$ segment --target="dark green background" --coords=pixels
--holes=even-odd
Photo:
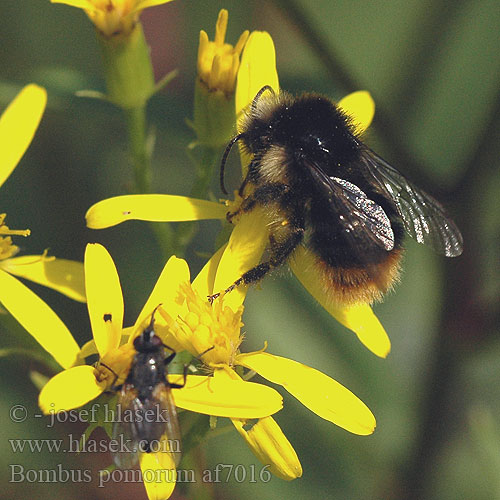
[[[500,344],[498,339],[500,147],[499,107],[500,57],[500,8],[497,0],[459,1],[392,0],[388,1],[234,2],[180,0],[144,12],[142,18],[158,78],[177,67],[180,76],[149,104],[149,117],[158,137],[154,158],[154,186],[158,193],[188,194],[194,169],[184,152],[193,136],[184,119],[191,117],[199,29],[205,29],[212,38],[219,8],[230,10],[228,40],[234,43],[243,29],[269,31],[275,40],[281,86],[292,91],[317,90],[337,99],[358,88],[371,91],[378,109],[368,142],[385,158],[447,205],[464,234],[465,252],[459,259],[448,260],[408,240],[402,283],[375,310],[392,339],[392,351],[386,361],[373,356],[346,330],[329,317],[285,270],[251,290],[246,301],[244,350],[259,349],[268,339],[269,351],[316,367],[345,384],[369,406],[377,417],[377,431],[370,437],[353,436],[314,415],[285,393],[285,409],[275,417],[301,457],[304,476],[290,483],[274,478],[269,483],[225,482],[213,485],[214,497],[233,499],[329,498],[342,500],[379,499],[500,499]],[[33,144],[1,191],[0,211],[8,213],[7,223],[14,228],[31,227],[32,237],[19,242],[26,253],[40,253],[48,247],[53,256],[82,260],[86,242],[98,241],[106,245],[118,265],[126,302],[126,324],[132,324],[164,263],[149,225],[133,222],[99,232],[86,229],[83,216],[89,206],[102,198],[126,193],[132,179],[122,114],[110,105],[73,96],[80,89],[104,90],[97,43],[91,23],[80,10],[39,0],[23,1],[3,0],[0,19],[0,104],[3,109],[22,86],[33,81],[48,88],[49,105]],[[11,463],[34,469],[91,469],[93,474],[110,463],[109,455],[84,454],[12,453],[8,438],[55,438],[83,432],[81,427],[63,426],[47,430],[45,421],[31,417],[23,424],[11,423],[7,413],[13,404],[25,404],[31,416],[37,412],[37,393],[28,376],[32,369],[48,372],[42,365],[20,356],[0,359],[2,380],[1,419],[3,498],[146,498],[141,485],[117,484],[101,490],[93,484],[8,483]],[[220,464],[244,464],[249,476],[251,464],[260,465],[234,430],[209,441],[198,455],[200,470]],[[82,345],[91,335],[85,306],[36,285],[31,287],[57,311]],[[199,252],[211,253],[218,222],[203,223],[187,254],[194,276],[204,262]],[[10,319],[3,317],[1,329],[2,345],[42,350]],[[203,498],[207,491],[178,487],[177,498]]]

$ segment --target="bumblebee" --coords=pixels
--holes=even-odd
[[[229,292],[237,286],[256,282],[291,258],[299,245],[304,245],[315,257],[314,262],[328,296],[337,303],[370,303],[381,298],[398,278],[405,230],[418,242],[431,246],[436,252],[454,258],[462,253],[463,241],[460,231],[436,200],[418,188],[362,142],[350,117],[326,97],[310,93],[294,96],[284,92],[277,94],[267,85],[256,96],[244,115],[240,133],[229,142],[222,159],[220,173],[221,190],[227,194],[224,184],[224,167],[232,146],[238,141],[252,157],[247,173],[239,189],[242,202],[237,211],[227,214],[228,221],[261,206],[270,235],[266,259],[245,273],[224,292]]]
[[[170,454],[177,466],[181,458],[180,447],[180,433],[175,403],[170,389],[184,387],[186,380],[186,369],[184,373],[184,380],[182,384],[168,383],[168,367],[177,353],[164,344],[154,330],[154,312],[149,325],[133,342],[136,351],[128,374],[123,384],[114,388],[118,393],[116,420],[113,427],[113,441],[121,446],[113,450],[113,459],[117,467],[130,468],[138,462],[138,453],[166,452]],[[166,349],[171,351],[168,355]]]

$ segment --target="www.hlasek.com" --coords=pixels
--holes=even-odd
[[[144,470],[134,469],[125,470],[119,469],[110,470],[106,469],[98,471],[98,487],[102,487],[111,482],[123,483],[158,482],[194,483],[200,481],[204,483],[220,483],[233,481],[239,483],[247,482],[252,483],[262,482],[266,483],[270,481],[271,475],[269,465],[258,467],[254,465],[246,466],[242,464],[223,464],[219,463],[212,469],[205,469],[197,475],[195,470],[191,469],[164,470],[154,469],[148,469]],[[23,465],[11,463],[9,483],[89,483],[93,481],[92,471],[88,469],[65,469],[61,463],[51,469],[26,469]]]
[[[151,452],[156,453],[160,452],[181,453],[181,445],[179,440],[175,439],[167,439],[143,441],[137,441],[125,438],[123,434],[118,434],[114,439],[98,439],[88,438],[85,434],[79,435],[68,434],[67,444],[65,439],[9,439],[10,446],[13,453],[21,453],[25,452],[38,453],[44,452],[55,453],[92,453],[111,452],[112,454],[146,452]]]

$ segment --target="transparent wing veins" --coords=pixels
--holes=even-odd
[[[113,458],[116,466],[122,469],[129,469],[138,463],[139,453],[143,448],[142,441],[152,439],[152,452],[169,453],[177,467],[181,459],[180,447],[180,431],[178,423],[176,408],[170,388],[165,382],[156,386],[152,394],[152,398],[144,403],[137,397],[137,392],[125,384],[118,394],[118,404],[121,409],[115,413],[120,418],[113,424],[113,439],[117,448],[113,453]]]
[[[335,208],[338,215],[340,224],[344,227],[344,234],[356,244],[362,246],[366,243],[374,243],[388,251],[394,249],[394,233],[389,219],[383,208],[368,198],[366,194],[357,186],[341,178],[327,176],[325,172],[318,166],[308,161],[308,165],[313,176],[326,190],[329,201]]]
[[[460,255],[463,249],[463,238],[458,228],[453,221],[449,218],[441,204],[432,197],[412,184],[400,173],[367,147],[362,156],[363,161],[369,173],[385,193],[393,200],[402,219],[405,229],[417,242],[431,246],[435,251],[448,257],[452,257]]]

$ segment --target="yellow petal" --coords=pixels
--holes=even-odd
[[[78,408],[100,395],[104,391],[104,386],[99,384],[96,379],[94,373],[94,367],[85,365],[75,367],[62,371],[49,380],[42,389],[39,396],[39,406],[44,414],[51,414]]]
[[[389,354],[391,345],[390,340],[384,329],[368,304],[348,305],[333,303],[325,293],[321,284],[322,278],[317,271],[314,262],[314,256],[303,247],[299,247],[295,252],[290,264],[293,271],[302,284],[311,295],[339,322],[354,332],[362,343],[371,351],[378,356],[384,358]]]
[[[42,255],[24,255],[24,256],[7,259],[0,263],[1,267],[10,273],[30,280],[53,289],[79,302],[86,302],[84,279],[84,272],[83,263],[64,259],[48,258]]]
[[[80,357],[84,359],[90,356],[98,353],[95,343],[96,342],[92,339],[84,344],[81,348],[80,351]]]
[[[270,35],[266,32],[254,31],[250,35],[244,48],[238,73],[237,78],[235,101],[236,109],[236,116],[239,116],[242,110],[250,104],[256,95],[266,85],[270,85],[277,94],[279,91],[279,82],[276,67],[276,58],[274,44]]]
[[[363,134],[366,129],[368,128],[372,121],[375,113],[375,103],[369,92],[365,91],[357,91],[348,95],[339,101],[337,105],[349,116],[351,117],[354,125],[358,134]]]
[[[178,300],[179,292],[179,285],[190,281],[190,273],[188,265],[185,260],[172,256],[167,262],[153,290],[141,312],[134,326],[136,330],[140,327],[144,328],[146,322],[149,322],[153,311],[157,306],[161,304],[171,317],[176,318],[180,308]],[[155,323],[162,324],[166,323],[162,316],[159,314],[155,316]],[[129,341],[133,340],[134,335],[131,335]]]
[[[107,352],[118,347],[120,340],[123,322],[124,307],[121,287],[118,274],[114,263],[108,251],[101,244],[88,244],[85,253],[85,280],[88,310],[94,338],[100,357],[104,357]]]
[[[0,118],[0,186],[4,183],[18,163],[31,142],[38,126],[46,105],[47,95],[45,89],[34,84],[30,84],[25,87],[9,105]]]
[[[292,360],[267,353],[261,352],[239,355],[237,359],[237,363],[257,372],[261,376],[274,383],[281,385],[309,409],[321,417],[353,433],[361,435],[368,435],[374,431],[376,424],[375,418],[367,406],[350,391],[338,382],[317,370]]]
[[[92,12],[98,10],[96,6],[89,0],[51,0],[51,3],[55,3],[64,4],[78,8],[84,9]]]
[[[268,470],[278,477],[285,480],[292,480],[302,475],[302,467],[295,451],[279,426],[272,417],[268,417],[259,420],[249,430],[245,430],[245,421],[237,420],[232,420],[235,427],[259,460],[267,467],[261,470],[261,478],[263,481],[262,475]]]
[[[173,0],[139,0],[136,6],[132,9],[131,13],[139,12],[147,8],[168,3]]]
[[[279,82],[276,67],[276,60],[274,44],[270,35],[266,32],[253,31],[250,35],[243,51],[240,66],[238,71],[235,95],[235,109],[239,132],[241,129],[242,111],[252,102],[256,95],[264,86],[269,85],[277,93],[279,93]],[[243,173],[245,176],[247,167],[250,162],[251,158],[246,149],[240,146],[240,154]]]
[[[3,305],[12,315],[35,339],[44,349],[48,351],[63,368],[67,368],[73,365],[77,358],[79,351],[78,345],[65,325],[46,303],[19,281],[4,271],[0,269],[0,301]]]
[[[189,221],[207,219],[225,219],[227,208],[222,204],[204,200],[200,200],[183,196],[155,194],[133,195],[119,196],[103,200],[93,205],[86,214],[87,227],[94,229],[101,229],[116,225],[128,220],[143,220],[161,222]]]
[[[192,283],[193,290],[198,293],[201,297],[205,297],[214,293],[214,287],[215,279],[219,264],[227,245],[223,245],[208,261]]]
[[[226,289],[242,276],[242,274],[249,270],[258,264],[260,260],[268,241],[268,231],[264,221],[264,216],[260,208],[256,208],[248,213],[243,215],[232,232],[228,243],[220,261],[217,271],[214,288],[214,292],[220,292]],[[243,302],[247,292],[248,287],[244,285],[240,285],[224,297],[224,303],[236,311]]]
[[[216,370],[217,376],[213,377],[190,375],[187,378],[186,386],[180,389],[172,389],[176,405],[181,408],[200,413],[222,417],[245,418],[259,418],[274,414],[282,408],[282,396],[272,388],[256,383],[243,381],[239,378],[233,379],[221,370]],[[169,382],[182,383],[184,377],[177,375],[169,375]]]
[[[175,488],[176,482],[176,470],[175,465],[168,453],[142,453],[140,456],[140,465],[144,484],[149,500],[164,500],[169,498]]]

